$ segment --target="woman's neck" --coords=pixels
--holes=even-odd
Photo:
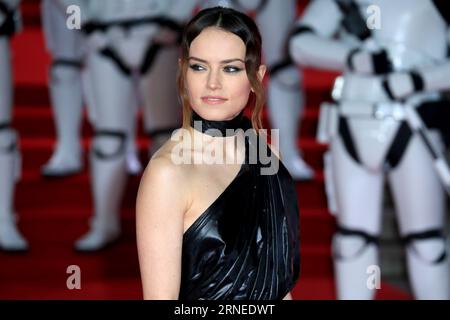
[[[191,127],[188,129],[191,142],[191,150],[195,153],[202,155],[205,163],[211,163],[213,162],[217,164],[240,164],[244,161],[245,151],[245,136],[243,131],[238,131],[235,135],[223,137],[216,137],[199,131]]]
[[[203,157],[204,163],[229,164],[240,164],[244,161],[245,151],[244,119],[243,110],[233,118],[229,120],[218,121],[206,120],[193,111],[191,119],[191,125],[189,129],[191,144],[194,153]]]
[[[198,131],[211,136],[218,137],[226,137],[235,135],[237,129],[243,129],[244,121],[243,109],[236,115],[232,118],[227,120],[208,120],[203,118],[198,114],[192,110],[191,121],[191,127]]]

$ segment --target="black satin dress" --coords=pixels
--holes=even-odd
[[[179,300],[281,300],[293,287],[299,276],[300,263],[299,240],[299,213],[296,188],[290,175],[280,160],[278,173],[263,176],[260,169],[264,166],[260,161],[249,161],[249,151],[259,146],[251,139],[246,139],[246,158],[237,175],[220,195],[185,232],[183,237],[181,285]],[[251,127],[250,121],[241,114],[230,121],[207,121],[194,114],[193,119],[202,121],[204,131],[210,128],[218,129],[223,132],[227,128],[241,128],[245,130]]]

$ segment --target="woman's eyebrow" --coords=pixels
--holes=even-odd
[[[233,59],[228,59],[220,61],[221,64],[225,64],[230,63],[236,61],[237,61],[241,62],[245,64],[245,63],[242,59],[236,58],[231,58]],[[188,60],[195,60],[204,63],[208,64],[208,61],[195,57],[189,57]]]

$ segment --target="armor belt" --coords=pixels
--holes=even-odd
[[[132,69],[128,67],[114,49],[110,47],[107,47],[100,51],[102,55],[112,60],[123,74],[127,76],[132,76]],[[159,52],[162,46],[150,43],[145,53],[144,60],[139,69],[139,74],[146,74],[150,69],[158,52]]]
[[[121,27],[127,30],[135,26],[146,24],[156,24],[160,26],[165,27],[178,32],[181,33],[183,27],[173,20],[163,16],[155,16],[153,17],[148,17],[139,19],[125,20],[119,20],[107,22],[98,22],[94,21],[86,23],[83,27],[83,32],[89,35],[90,34],[96,31],[106,32],[110,27],[117,26]]]
[[[83,27],[83,31],[88,35],[96,31],[106,32],[111,27],[118,26],[126,30],[139,25],[148,24],[156,24],[162,27],[165,27],[177,32],[180,36],[176,41],[180,42],[182,27],[176,22],[163,16],[152,17],[129,20],[120,20],[108,22],[89,22]],[[143,62],[139,69],[139,74],[145,74],[150,70],[156,56],[162,47],[161,45],[150,43],[145,54]],[[114,49],[110,47],[107,47],[99,52],[104,56],[112,60],[120,71],[127,76],[131,76],[132,72],[132,69],[128,67]]]

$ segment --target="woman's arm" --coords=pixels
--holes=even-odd
[[[181,275],[181,259],[184,222],[184,212],[186,212],[187,204],[186,190],[181,177],[181,168],[175,165],[168,159],[159,157],[151,160],[142,178],[137,198],[136,211],[137,244],[144,299],[167,300],[178,299]]]

